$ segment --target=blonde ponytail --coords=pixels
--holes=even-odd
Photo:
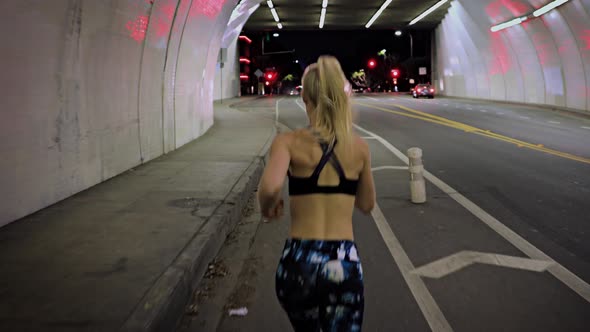
[[[315,106],[315,128],[323,139],[331,143],[336,140],[341,144],[345,146],[350,146],[352,139],[352,115],[349,95],[346,90],[348,83],[339,63],[337,59],[331,56],[321,56],[316,63],[307,68],[303,79],[303,99],[310,102]]]

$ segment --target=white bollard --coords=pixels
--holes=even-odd
[[[411,199],[412,203],[422,203],[426,202],[426,196],[425,183],[423,175],[424,167],[422,161],[422,150],[419,148],[410,148],[407,153],[409,160],[410,183]]]

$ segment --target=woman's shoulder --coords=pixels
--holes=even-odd
[[[295,130],[279,133],[275,136],[274,141],[276,143],[281,144],[285,144],[290,146],[296,143],[302,139],[306,139],[305,138],[310,135],[307,134],[305,129],[297,129]]]
[[[300,129],[296,129],[288,132],[282,133],[279,135],[283,135],[283,139],[287,140],[291,143],[298,143],[312,141],[314,140],[314,137],[307,128],[301,128]]]
[[[356,149],[361,152],[362,156],[368,154],[369,150],[369,146],[366,140],[358,134],[354,133],[353,135],[353,139],[352,141]]]
[[[362,148],[368,148],[368,144],[366,140],[366,139],[355,133],[353,133],[353,140],[354,144]]]

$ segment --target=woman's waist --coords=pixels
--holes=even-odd
[[[322,218],[305,217],[305,218],[297,217],[291,217],[290,228],[289,234],[291,238],[300,239],[326,241],[340,241],[345,240],[352,241],[354,240],[352,218],[344,218],[327,220]]]
[[[307,205],[303,204],[293,204],[291,200],[290,211],[290,216],[291,220],[294,224],[307,225],[304,227],[315,228],[320,228],[326,230],[335,229],[352,225],[352,219],[354,208],[343,205],[329,208],[321,206],[315,206],[312,204]]]
[[[286,240],[282,258],[285,259],[299,262],[316,263],[322,263],[333,260],[359,261],[359,256],[356,244],[352,239],[327,239],[307,238],[291,237]]]

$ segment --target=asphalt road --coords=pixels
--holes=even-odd
[[[371,148],[379,207],[371,216],[355,215],[355,232],[365,275],[365,331],[590,331],[590,147],[590,119],[529,107],[441,98],[416,100],[404,95],[373,94],[355,96],[355,110],[359,133],[367,138]],[[220,321],[205,315],[198,317],[202,324],[185,325],[182,331],[287,331],[291,329],[274,295],[274,274],[289,222],[287,217],[279,222],[258,224],[256,231],[239,233],[244,244],[221,254],[228,260],[238,254],[248,256],[241,264],[233,263],[227,267],[235,276],[232,282],[221,280],[217,287],[232,289],[232,296],[221,296],[200,302],[206,314],[215,301]],[[265,112],[290,128],[303,127],[308,123],[299,98],[263,98],[240,107],[242,111]],[[409,202],[408,174],[401,156],[409,147],[420,147],[424,152],[424,165],[429,174],[427,203],[416,205]],[[246,317],[228,317],[225,309],[244,305],[250,310]],[[436,260],[443,260],[441,265],[432,265]]]

